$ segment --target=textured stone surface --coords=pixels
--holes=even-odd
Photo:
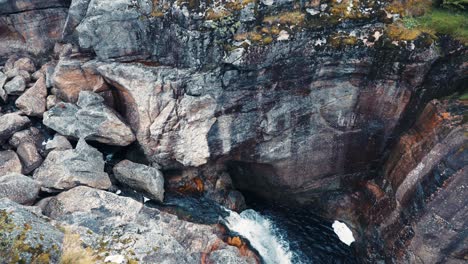
[[[8,139],[16,132],[22,129],[27,126],[30,122],[29,118],[24,116],[22,116],[17,113],[9,113],[1,116],[0,117],[0,141],[7,139]]]
[[[104,162],[102,154],[94,148],[88,145],[84,139],[80,139],[75,149],[69,150],[55,150],[49,153],[43,164],[34,172],[34,179],[41,182],[42,186],[54,190],[63,190],[70,189],[76,186],[83,185],[101,189],[108,189],[111,185],[109,177],[104,171]]]
[[[124,146],[128,145],[134,141],[135,137],[130,129],[120,118],[115,111],[106,106],[102,97],[92,92],[82,91],[77,104],[65,103],[59,103],[44,114],[44,124],[63,135],[77,138],[84,138],[88,140],[92,140],[111,145]]]
[[[40,145],[42,142],[44,138],[43,134],[41,132],[38,128],[34,127],[31,127],[25,130],[22,130],[13,134],[10,139],[9,142],[10,145],[16,148],[18,148],[20,144],[25,143],[27,142],[37,144],[35,145]]]
[[[209,259],[213,253],[212,259],[230,258],[233,263],[256,263],[252,257],[245,257],[240,254],[238,249],[229,246],[218,237],[220,231],[217,226],[197,224],[180,220],[175,216],[156,209],[149,208],[131,198],[121,197],[115,194],[82,186],[74,188],[49,200],[45,206],[44,212],[54,219],[73,225],[80,234],[84,244],[94,248],[102,247],[98,250],[109,256],[120,255],[133,259],[137,258],[142,263],[168,263],[172,264],[187,263],[199,263],[204,259]],[[227,248],[227,251],[216,252]],[[99,245],[99,241],[104,242]]]
[[[42,164],[43,160],[42,156],[40,155],[37,147],[35,143],[33,142],[22,142],[18,147],[16,151],[21,161],[23,166],[23,170],[21,171],[25,174],[28,174],[32,172]]]
[[[0,177],[0,198],[7,198],[17,203],[29,205],[33,203],[38,197],[40,187],[40,183],[22,174],[13,173],[6,175]]]
[[[365,213],[370,225],[368,232],[369,237],[375,237],[376,232],[384,242],[378,240],[371,244],[374,250],[399,263],[461,263],[466,256],[465,250],[467,241],[463,234],[468,225],[467,217],[468,209],[466,202],[468,198],[468,180],[466,176],[468,152],[465,147],[467,126],[463,116],[466,111],[466,103],[456,102],[438,101],[434,100],[429,103],[409,131],[402,136],[397,145],[393,148],[389,158],[385,165],[384,180],[381,185],[380,195],[373,195],[375,201],[370,210]]]
[[[12,54],[24,54],[39,55],[44,54],[53,48],[55,42],[60,39],[61,33],[67,14],[68,0],[36,0],[38,1],[24,0],[18,1],[12,0],[0,1],[0,28],[2,33],[0,37],[0,61],[3,62]]]
[[[22,76],[15,76],[15,77],[4,85],[4,90],[5,90],[7,94],[19,94],[23,92],[25,90],[26,86],[26,82],[24,77]]]
[[[61,58],[56,67],[53,77],[53,81],[54,85],[58,90],[57,96],[61,99],[68,102],[77,102],[80,91],[87,91],[100,92],[109,88],[101,76],[96,73],[94,69],[87,66],[85,61],[77,59]]]
[[[48,152],[52,151],[53,150],[61,150],[59,151],[65,150],[72,149],[72,146],[66,137],[65,137],[61,135],[57,134],[55,135],[54,135],[53,139],[47,141],[45,147],[45,151]]]
[[[147,198],[161,202],[163,202],[164,198],[164,178],[162,173],[158,169],[154,168],[141,164],[134,163],[128,160],[123,160],[113,167],[113,172],[115,177],[120,183],[129,187],[141,193],[147,197]]]
[[[15,152],[11,150],[6,150],[8,151],[0,151],[0,177],[11,173],[21,173],[22,171],[22,167],[21,162],[18,156]]]
[[[7,263],[13,262],[36,263],[59,263],[62,249],[63,233],[55,226],[50,223],[50,220],[41,215],[32,208],[20,205],[5,198],[0,200],[0,219],[1,223],[0,228],[2,236],[0,236],[1,247],[0,254],[0,258]]]
[[[25,57],[17,60],[15,62],[13,67],[19,70],[23,70],[28,72],[31,73],[35,72],[36,69],[34,61],[30,58]]]
[[[29,116],[42,116],[46,109],[46,103],[47,91],[45,77],[40,77],[36,82],[33,87],[30,88],[17,99],[15,103],[18,108],[25,114]]]

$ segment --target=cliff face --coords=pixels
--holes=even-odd
[[[463,263],[466,259],[466,238],[463,234],[467,227],[466,217],[467,209],[465,202],[468,196],[466,170],[466,161],[468,154],[466,147],[466,101],[431,101],[426,107],[412,128],[402,136],[391,152],[390,156],[384,167],[383,177],[377,180],[382,189],[371,195],[373,203],[365,212],[369,224],[368,235],[386,242],[372,245],[386,256],[388,260],[395,259],[399,262],[422,263]]]
[[[242,207],[242,196],[232,187],[229,174],[236,188],[251,191],[271,199],[326,207],[341,195],[358,189],[359,195],[369,195],[379,202],[371,205],[355,196],[341,196],[358,211],[350,222],[368,227],[368,238],[377,232],[391,244],[371,251],[390,255],[403,250],[393,244],[404,240],[399,232],[412,223],[415,234],[410,242],[410,251],[424,260],[423,251],[431,245],[423,230],[437,210],[450,210],[441,204],[444,196],[460,201],[458,182],[464,180],[457,149],[465,134],[449,126],[438,102],[427,104],[431,99],[452,94],[462,89],[467,75],[467,48],[447,36],[436,39],[425,32],[411,39],[389,30],[398,16],[394,5],[408,2],[350,1],[234,1],[223,3],[209,1],[89,0],[67,1],[4,1],[0,3],[0,61],[6,61],[10,55],[29,55],[45,65],[41,69],[49,94],[44,123],[66,137],[91,139],[124,147],[137,140],[129,149],[141,149],[147,162],[166,171],[169,188],[201,193],[234,208]],[[446,168],[435,166],[422,170],[425,158],[436,164],[444,164],[454,170],[441,194],[432,200],[426,209],[416,214],[411,204],[428,197],[419,195],[416,186],[439,187],[432,178]],[[123,126],[129,132],[124,143],[119,143],[108,131],[120,131]],[[101,94],[102,99],[80,99],[81,90]],[[122,117],[122,124],[115,130],[114,116]],[[83,121],[69,121],[79,112]],[[437,161],[428,157],[437,151]],[[382,164],[385,170],[376,178]],[[463,212],[466,208],[451,208]]]
[[[444,66],[450,74],[439,75],[438,83],[446,83],[443,93],[455,88],[462,75],[464,50],[457,50],[456,46],[440,49],[426,36],[404,43],[389,39],[384,33],[384,24],[388,19],[384,7],[376,3],[330,2],[311,2],[301,6],[293,2],[237,2],[224,6],[214,3],[127,1],[73,1],[63,31],[63,40],[75,44],[83,52],[97,55],[86,59],[75,60],[71,54],[60,58],[58,70],[66,65],[86,65],[85,70],[105,79],[118,105],[117,109],[124,115],[137,135],[137,139],[149,161],[158,163],[166,169],[181,169],[219,162],[227,165],[238,188],[259,192],[266,197],[285,198],[309,203],[321,192],[341,189],[343,179],[365,175],[379,159],[396,126],[408,109],[426,102],[409,102],[420,97],[431,82],[427,75],[444,56],[453,57]],[[55,74],[60,99],[70,100],[67,89],[73,84],[62,84],[63,76]],[[81,88],[101,91],[85,76],[86,81]]]

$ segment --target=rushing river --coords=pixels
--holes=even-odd
[[[255,210],[251,209],[246,210],[239,214],[231,211],[229,216],[225,217],[227,227],[234,232],[249,240],[250,244],[258,251],[265,264],[304,264],[315,263],[319,264],[334,263],[358,263],[354,256],[353,245],[349,246],[340,240],[334,231],[333,222],[327,221],[305,209],[294,209],[264,204],[254,204]]]
[[[185,197],[167,196],[165,204],[166,209],[188,220],[203,223],[216,223],[220,222],[228,228],[232,235],[238,235],[248,240],[250,244],[259,254],[265,264],[329,264],[342,263],[351,264],[358,263],[354,256],[353,245],[349,246],[340,240],[334,231],[333,222],[324,219],[312,213],[312,209],[303,209],[291,208],[265,203],[259,200],[248,202],[250,209],[244,210],[240,214],[220,207],[208,200]]]

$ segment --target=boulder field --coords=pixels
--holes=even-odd
[[[401,19],[428,1],[390,1],[316,0],[301,2],[285,0],[180,1],[120,0],[0,0],[0,231],[9,236],[0,236],[0,259],[39,263],[73,263],[77,253],[93,262],[146,263],[259,263],[256,251],[233,245],[221,226],[189,222],[150,204],[162,204],[168,192],[206,198],[230,209],[240,211],[246,206],[242,191],[290,206],[308,206],[325,217],[343,221],[351,226],[356,237],[355,250],[363,263],[461,263],[467,260],[467,181],[466,112],[467,54],[466,43],[450,36],[403,27]]]

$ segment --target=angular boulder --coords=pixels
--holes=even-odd
[[[28,174],[35,170],[37,168],[42,164],[43,160],[42,156],[40,155],[37,147],[35,143],[31,142],[24,142],[19,145],[16,151],[23,165],[23,172],[24,174]]]
[[[24,116],[22,116],[17,113],[9,113],[4,115],[0,116],[0,141],[3,140],[10,138],[14,133],[22,129],[27,126],[30,122],[29,118]]]
[[[94,68],[88,66],[86,62],[78,59],[61,58],[55,69],[53,77],[53,82],[58,91],[56,96],[65,101],[74,103],[78,100],[79,94],[82,91],[102,92],[110,88],[99,73],[98,74]]]
[[[54,190],[63,190],[70,189],[76,186],[83,185],[101,189],[106,189],[110,188],[111,184],[109,177],[104,171],[104,167],[105,163],[102,154],[96,149],[88,145],[84,139],[80,139],[75,149],[62,151],[56,150],[49,153],[46,159],[40,167],[35,172],[33,177],[42,184],[43,187]]]
[[[29,116],[42,116],[46,109],[46,103],[47,91],[45,77],[40,77],[36,82],[33,87],[29,89],[18,98],[15,103],[18,108],[25,114]]]
[[[19,94],[23,92],[25,90],[26,86],[26,82],[24,77],[22,76],[15,76],[14,78],[4,85],[4,89],[8,95],[13,94]]]
[[[73,148],[67,138],[59,134],[55,134],[53,138],[53,139],[47,141],[45,145],[45,150],[47,153],[54,150],[66,150],[71,149]]]
[[[7,175],[11,173],[21,173],[22,171],[22,167],[21,162],[18,156],[15,152],[11,150],[6,150],[8,151],[0,151],[0,177]]]
[[[7,198],[17,203],[22,204],[30,205],[37,199],[40,189],[40,183],[22,174],[13,173],[0,177],[0,198]]]
[[[33,73],[36,69],[35,64],[33,60],[27,57],[23,57],[25,58],[21,58],[15,61],[14,66],[16,69],[21,70],[28,71],[26,72]]]
[[[121,146],[126,146],[135,141],[135,137],[132,131],[120,118],[115,112],[104,104],[104,99],[97,94],[83,90],[80,94],[77,104],[65,103],[60,103],[45,113],[43,122],[47,126],[63,135],[78,138],[83,138],[89,140],[97,141],[105,144]]]
[[[38,145],[43,141],[44,137],[40,130],[38,128],[34,127],[29,127],[31,128],[17,132],[11,136],[10,141],[9,139],[9,144],[15,148],[18,148],[20,144],[27,142],[33,143],[37,145]]]
[[[51,224],[50,220],[39,214],[34,212],[30,207],[20,205],[6,198],[0,200],[0,258],[3,263],[59,263],[62,250],[63,233],[55,226]]]
[[[162,174],[158,169],[141,164],[134,163],[128,160],[123,160],[113,167],[113,172],[115,177],[120,183],[140,192],[148,198],[156,201],[163,202],[164,198],[164,178]]]

